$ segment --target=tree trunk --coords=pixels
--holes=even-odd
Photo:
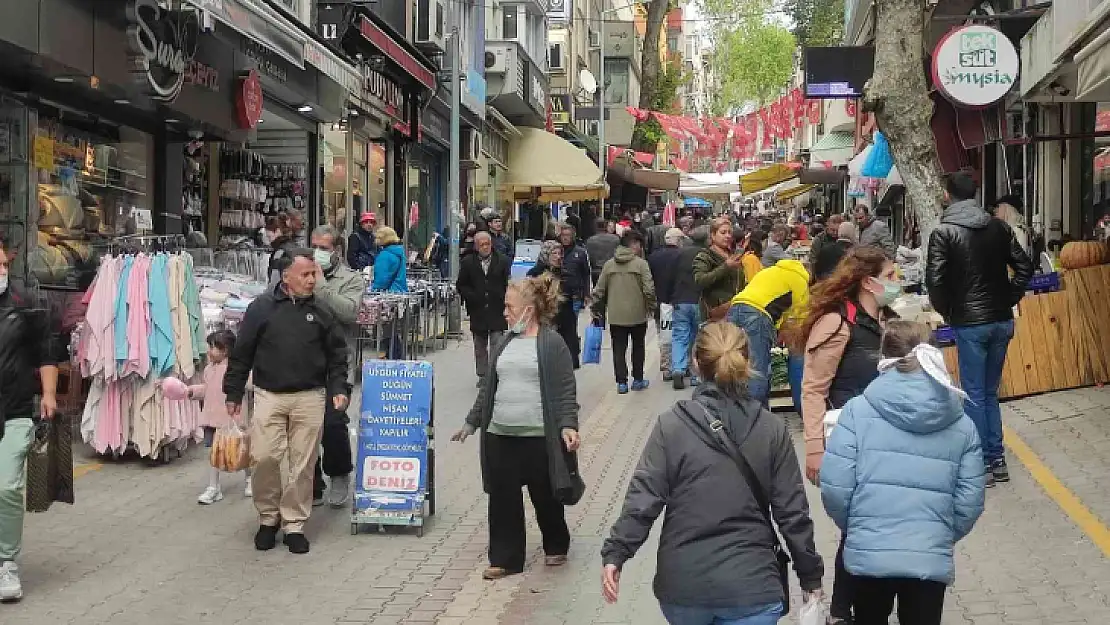
[[[660,59],[660,46],[659,41],[663,24],[670,6],[670,0],[651,0],[647,10],[645,37],[642,54],[641,67],[641,92],[639,98],[638,107],[643,110],[653,110],[663,68]],[[634,132],[634,143],[631,147],[637,151],[654,153],[657,146],[638,140],[643,135],[639,132]],[[637,129],[645,122],[637,121]]]
[[[943,209],[944,189],[943,176],[930,123],[933,112],[933,103],[930,99],[924,64],[925,4],[922,0],[875,0],[875,69],[864,96],[863,110],[875,112],[879,127],[889,141],[894,161],[903,180],[917,220],[923,247],[928,245],[928,235],[939,222]]]

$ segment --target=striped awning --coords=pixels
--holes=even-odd
[[[810,150],[810,163],[819,163],[828,169],[842,166],[848,162],[854,154],[855,142],[855,133],[848,131],[833,131],[824,135]]]

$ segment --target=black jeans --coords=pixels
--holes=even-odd
[[[897,597],[898,622],[902,625],[941,625],[946,585],[940,582],[905,578],[875,578],[856,576],[854,580],[855,602],[855,625],[887,625]]]
[[[644,380],[645,340],[647,328],[647,322],[633,326],[626,326],[610,325],[610,331],[612,342],[613,357],[615,378],[618,384],[627,384],[629,372],[626,357],[630,338],[632,345],[632,372],[633,380]]]
[[[564,507],[555,499],[548,468],[548,456],[545,438],[500,436],[486,432],[483,436],[483,451],[487,464],[488,485],[489,561],[491,567],[500,567],[512,572],[523,571],[526,555],[526,528],[524,504],[521,488],[526,486],[535,511],[542,538],[545,555],[566,555],[569,549],[570,536],[564,515]]]
[[[348,427],[348,418],[345,412],[336,410],[330,404],[329,398],[321,431],[321,440],[322,452],[316,460],[313,487],[314,498],[319,498],[324,493],[325,487],[323,476],[340,477],[349,475],[353,470],[352,452]]]
[[[843,557],[844,541],[842,536],[836,553],[834,578],[832,596],[830,604],[830,615],[836,617],[847,619],[851,619],[855,595],[855,582],[856,578],[845,569]]]
[[[581,345],[580,338],[578,334],[577,317],[573,309],[573,302],[568,299],[561,304],[555,318],[555,323],[557,331],[564,340],[572,356],[573,365],[576,370],[580,367],[580,359]]]

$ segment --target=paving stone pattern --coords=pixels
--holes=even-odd
[[[495,582],[484,582],[486,501],[481,488],[475,439],[461,445],[447,442],[475,397],[471,345],[465,342],[435,353],[437,406],[437,513],[423,538],[397,531],[350,536],[347,510],[316,509],[307,527],[313,552],[295,557],[282,548],[258,554],[250,542],[257,523],[252,504],[242,496],[240,475],[224,479],[226,500],[206,508],[195,503],[205,479],[206,455],[195,452],[164,467],[148,467],[136,462],[114,462],[77,480],[78,505],[28,517],[23,567],[26,597],[21,604],[0,605],[0,622],[5,625],[199,623],[241,624],[436,623],[447,625],[664,624],[651,591],[656,534],[625,569],[620,603],[605,606],[600,593],[600,544],[622,503],[625,486],[656,415],[680,395],[659,382],[645,392],[616,395],[607,352],[601,366],[588,366],[578,373],[583,441],[581,461],[589,488],[581,504],[567,511],[573,538],[569,565],[545,569],[534,523],[530,522],[530,558],[526,573]],[[1014,461],[1012,482],[989,492],[987,512],[971,536],[959,546],[957,581],[946,602],[945,624],[1110,623],[1110,563]],[[1089,390],[1013,402],[1006,412],[1007,421],[1102,519],[1110,519],[1110,494],[1098,483],[1110,467],[1109,392]],[[810,491],[820,550],[828,558],[828,589],[837,532],[821,509],[818,492]],[[657,350],[649,346],[648,372],[657,369]],[[801,441],[797,416],[787,415],[797,438]]]

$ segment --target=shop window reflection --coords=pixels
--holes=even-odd
[[[1101,239],[1106,239],[1110,234],[1110,136],[1093,137],[1091,156],[1093,160],[1091,199],[1092,213],[1096,219],[1094,235]],[[1110,103],[1098,103],[1095,115],[1095,128],[1096,134],[1110,132]]]

